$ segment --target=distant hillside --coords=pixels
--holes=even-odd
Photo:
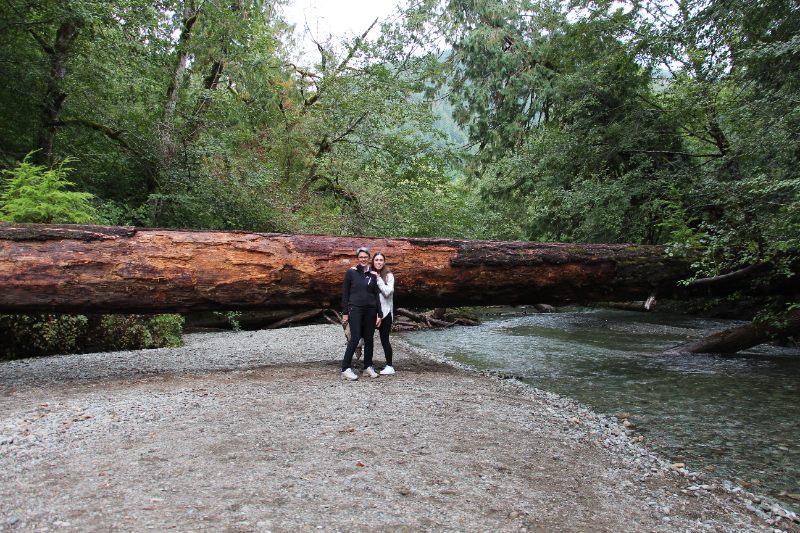
[[[467,133],[465,129],[459,125],[452,117],[453,107],[445,96],[433,102],[432,111],[438,118],[434,124],[436,128],[443,132],[447,137],[449,143],[459,146],[467,145],[468,140]]]

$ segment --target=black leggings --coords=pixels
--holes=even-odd
[[[374,345],[373,338],[375,330],[377,318],[377,308],[366,308],[352,307],[348,315],[351,337],[347,345],[342,365],[342,372],[351,367],[353,354],[361,338],[364,337],[364,368],[372,366]]]
[[[381,342],[385,356],[387,365],[392,367],[392,356],[393,354],[391,345],[389,339],[389,335],[391,328],[393,317],[391,312],[385,317],[383,318],[378,329]]]

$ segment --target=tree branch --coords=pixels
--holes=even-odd
[[[709,139],[702,136],[691,130],[684,125],[679,123],[678,127],[685,131],[689,136],[694,137],[702,141],[715,146],[718,146],[717,142],[713,139]],[[664,108],[655,103],[650,101],[640,94],[637,93],[637,96],[646,103],[651,106],[663,112],[667,112]]]
[[[183,26],[179,39],[177,50],[178,57],[175,65],[173,77],[167,89],[167,100],[164,107],[163,121],[163,130],[161,134],[161,157],[166,162],[173,158],[175,150],[172,140],[173,120],[178,97],[178,90],[187,67],[188,57],[186,46],[191,37],[193,27],[199,17],[199,9],[195,8],[193,0],[187,0],[184,11]]]
[[[637,150],[627,149],[629,150],[624,150],[625,152],[640,153],[668,154],[675,155],[682,155],[690,157],[702,157],[721,158],[725,156],[721,154],[695,154],[687,152],[683,152],[667,150]]]
[[[354,56],[360,47],[361,44],[368,34],[377,23],[379,19],[377,17],[373,22],[362,35],[358,38],[350,49],[348,54],[344,60],[340,64],[335,71],[337,74],[343,70]]]
[[[100,132],[118,143],[123,147],[137,155],[144,157],[143,154],[133,147],[122,135],[128,131],[126,130],[115,130],[109,127],[90,120],[78,118],[79,119],[64,119],[59,122],[59,125],[83,125]]]
[[[56,54],[56,50],[41,36],[33,30],[32,25],[27,21],[22,13],[14,6],[10,0],[5,1],[22,21],[26,28],[26,29],[41,46],[45,53],[52,56],[52,55]]]
[[[345,137],[352,133],[355,129],[363,120],[367,116],[368,112],[364,112],[354,123],[352,123],[348,129],[328,144],[332,145],[341,141]]]
[[[772,263],[772,261],[766,260],[748,266],[742,269],[729,273],[708,278],[697,279],[688,283],[687,287],[693,287],[708,286],[720,283],[735,281],[745,277],[759,268]]]

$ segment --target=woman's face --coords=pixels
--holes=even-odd
[[[373,266],[374,266],[376,270],[381,270],[384,266],[385,262],[385,258],[381,255],[376,255],[373,260]]]
[[[368,267],[370,258],[369,254],[368,254],[364,252],[360,252],[357,257],[359,263],[362,267],[366,269]]]

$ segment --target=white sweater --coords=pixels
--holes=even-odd
[[[382,312],[384,317],[388,316],[389,313],[393,313],[394,276],[391,272],[387,276],[387,280],[385,283],[380,275],[377,279],[377,285],[380,291],[380,300]]]

